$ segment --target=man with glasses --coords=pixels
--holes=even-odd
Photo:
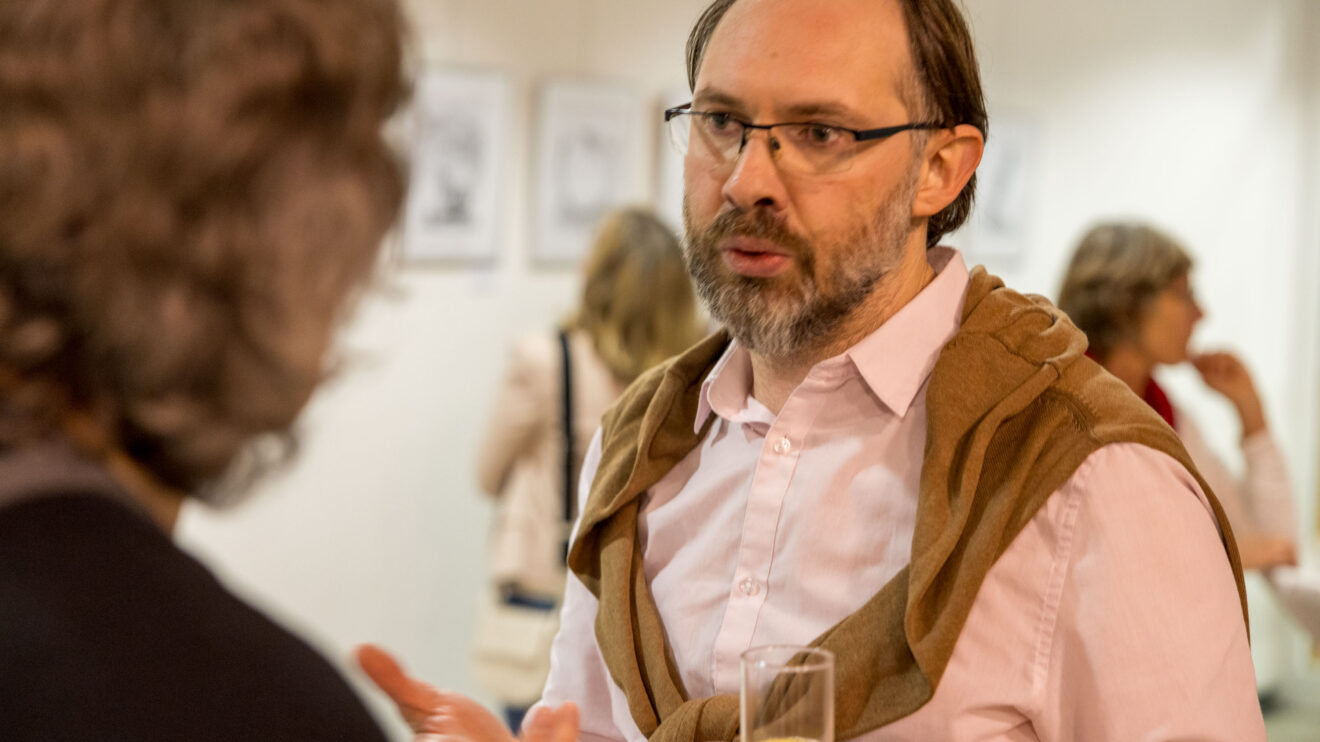
[[[1172,432],[1118,382],[1084,357],[1085,339],[1055,308],[1012,292],[938,241],[968,215],[987,122],[970,35],[952,0],[716,0],[698,21],[687,48],[693,102],[665,112],[672,139],[685,155],[685,222],[690,273],[723,332],[639,380],[607,416],[584,464],[582,515],[568,561],[572,570],[543,707],[579,708],[581,739],[729,740],[738,734],[739,654],[754,645],[811,643],[836,653],[836,736],[874,740],[1262,740],[1264,734],[1248,648],[1240,565],[1224,516]],[[482,736],[466,701],[438,702],[437,732]],[[426,697],[396,691],[396,698],[425,710]]]

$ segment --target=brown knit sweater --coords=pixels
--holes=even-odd
[[[1001,281],[978,268],[972,272],[959,331],[942,351],[931,374],[926,398],[928,426],[910,563],[865,604],[812,642],[836,652],[836,727],[839,739],[858,736],[914,712],[933,696],[985,574],[1047,499],[1093,451],[1111,442],[1134,442],[1167,453],[1194,474],[1211,503],[1238,586],[1245,622],[1246,606],[1239,556],[1227,519],[1172,430],[1127,387],[1084,356],[1086,338],[1056,309],[1039,297],[1027,297],[1004,288]],[[690,700],[684,689],[644,572],[635,526],[643,494],[705,438],[692,430],[702,382],[729,342],[720,333],[638,380],[603,418],[603,456],[569,558],[570,567],[600,601],[595,628],[598,644],[612,677],[625,694],[637,727],[653,741],[734,739],[738,732],[738,698],[732,694]]]

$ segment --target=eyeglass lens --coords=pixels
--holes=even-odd
[[[849,132],[824,125],[795,123],[774,125],[765,132],[769,138],[768,145],[778,167],[787,172],[809,175],[835,173],[848,169],[856,149],[856,140]],[[748,128],[743,123],[729,117],[698,112],[684,112],[672,117],[669,122],[671,142],[681,154],[691,153],[719,165],[732,165],[761,127]]]

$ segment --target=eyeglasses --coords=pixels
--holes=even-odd
[[[750,132],[758,129],[767,131],[771,153],[781,171],[799,175],[821,175],[843,172],[849,168],[861,143],[881,140],[905,131],[947,128],[934,122],[911,123],[889,127],[861,130],[809,122],[796,122],[769,124],[755,124],[740,120],[727,113],[691,110],[690,103],[664,111],[664,115],[671,143],[682,156],[692,152],[721,165],[729,165],[736,161],[745,147]]]

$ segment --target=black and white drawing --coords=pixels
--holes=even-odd
[[[497,247],[497,214],[504,134],[508,118],[510,92],[508,82],[495,74],[433,69],[421,75],[416,84],[412,116],[411,181],[405,216],[404,256],[411,260],[487,261],[494,257]]]
[[[538,163],[535,224],[532,239],[534,255],[538,262],[574,262],[584,254],[600,217],[613,207],[642,200],[647,196],[643,171],[643,157],[650,129],[642,119],[645,109],[640,96],[623,87],[576,81],[550,81],[541,90],[538,142]]]

